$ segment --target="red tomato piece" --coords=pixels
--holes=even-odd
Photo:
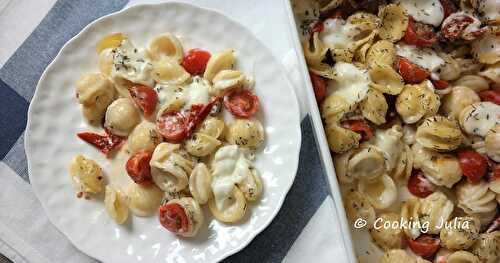
[[[443,21],[441,28],[441,32],[444,38],[450,41],[455,41],[460,39],[469,40],[473,40],[479,37],[484,34],[488,30],[485,28],[479,28],[480,23],[477,19],[472,16],[468,14],[463,13],[463,14],[454,13],[450,17]],[[478,24],[478,27],[475,29],[471,28],[465,29],[474,23]]]
[[[435,88],[438,89],[446,89],[449,85],[450,84],[446,81],[442,80],[432,80],[432,82]]]
[[[317,21],[313,26],[311,30],[311,34],[314,34],[316,32],[320,33],[321,32],[324,30],[324,25],[322,21]]]
[[[494,103],[498,105],[500,105],[500,90],[484,90],[478,93],[479,97],[484,101],[489,101]]]
[[[406,58],[402,57],[398,57],[397,60],[397,68],[400,74],[403,78],[406,84],[407,83],[412,84],[416,84],[420,83],[429,77],[430,73],[425,69],[416,64],[412,63],[411,61]]]
[[[160,116],[157,120],[156,124],[158,132],[164,137],[167,142],[175,143],[179,143],[187,137],[188,131],[187,127],[186,118],[184,115],[177,111],[167,111]]]
[[[156,108],[158,101],[158,95],[153,88],[146,86],[141,85],[137,86],[134,86],[129,90],[130,94],[134,101],[137,106],[143,111],[145,116],[147,117],[151,116],[154,112]]]
[[[373,137],[373,132],[370,126],[363,120],[349,120],[341,122],[341,126],[347,129],[349,129],[357,133],[361,134],[361,141],[366,141]]]
[[[436,253],[440,247],[440,239],[427,234],[423,234],[413,241],[410,237],[410,239],[408,239],[408,244],[411,250],[416,254],[425,258],[432,258]]]
[[[436,186],[429,181],[424,175],[422,171],[418,170],[412,170],[411,176],[410,176],[407,187],[410,193],[420,198],[424,198],[428,196],[434,192],[436,188]]]
[[[150,185],[152,182],[152,178],[150,168],[150,161],[152,157],[152,152],[143,150],[136,153],[130,157],[126,164],[126,170],[128,174],[135,183],[142,185]]]
[[[192,49],[188,51],[186,55],[185,55],[181,64],[187,72],[188,72],[193,75],[198,75],[203,74],[206,68],[208,62],[211,56],[211,54],[207,51],[200,49],[195,48],[197,49]]]
[[[104,135],[99,134],[91,132],[83,132],[76,134],[79,138],[92,145],[98,149],[106,155],[120,146],[124,140],[123,137],[112,134],[109,130],[105,129],[106,134]]]
[[[185,209],[181,205],[174,203],[169,204],[165,204],[159,207],[159,220],[162,226],[171,232],[176,233],[183,233],[188,231],[189,224],[187,215]]]
[[[432,27],[421,23],[417,22],[410,16],[408,26],[405,34],[402,40],[408,44],[415,45],[421,47],[430,47],[436,43],[438,39]]]
[[[446,19],[451,14],[456,12],[456,8],[454,4],[451,0],[440,0],[440,2],[443,8],[444,14],[444,19]]]
[[[486,232],[489,233],[493,232],[499,229],[500,229],[500,214],[491,224],[488,228]]]
[[[323,101],[326,97],[326,85],[325,80],[321,77],[310,71],[309,72],[310,77],[313,87],[315,96],[317,103],[319,103]]]
[[[192,133],[198,124],[202,123],[204,120],[210,113],[215,106],[220,103],[221,98],[217,97],[215,97],[206,105],[192,105],[188,115],[187,116],[187,137],[190,137]]]
[[[487,159],[482,155],[472,150],[462,150],[458,152],[459,165],[465,177],[467,177],[468,181],[472,183],[478,183],[485,174],[486,174],[488,165]]]
[[[249,118],[255,114],[259,109],[260,105],[258,97],[248,90],[234,90],[229,92],[224,98],[224,105],[226,109],[228,109],[231,114],[238,118]]]

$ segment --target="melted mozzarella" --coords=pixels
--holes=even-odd
[[[334,67],[335,81],[330,81],[329,84],[333,90],[333,94],[337,95],[345,99],[351,105],[359,102],[363,100],[366,96],[369,89],[370,79],[367,70],[362,70],[349,63],[337,62]]]
[[[344,49],[349,47],[354,40],[354,37],[360,33],[356,30],[355,26],[349,23],[342,19],[326,19],[323,24],[325,29],[319,35],[320,40],[328,46],[332,48],[339,48]]]
[[[412,45],[400,44],[396,46],[396,52],[398,56],[404,57],[416,64],[422,67],[427,69],[432,72],[436,71],[438,68],[445,64],[445,61],[440,57],[437,54],[434,50],[427,48],[420,49]]]
[[[484,137],[488,132],[490,130],[494,128],[494,126],[500,124],[500,106],[495,104],[491,102],[478,102],[464,109],[461,114],[460,119],[460,123],[462,127],[466,133],[480,136]]]
[[[195,104],[208,104],[210,98],[209,91],[209,85],[205,80],[200,77],[194,77],[192,83],[185,88],[183,93],[185,102],[186,102],[185,107],[188,108]]]
[[[409,15],[413,17],[416,21],[432,25],[436,27],[440,25],[444,18],[444,11],[442,6],[439,0],[399,0],[395,2],[402,5],[407,11]]]
[[[395,168],[400,155],[403,150],[403,145],[401,139],[403,136],[402,130],[396,126],[392,128],[387,130],[378,130],[375,134],[374,141],[373,139],[373,144],[378,147],[383,154],[386,162],[387,170],[391,171]]]
[[[231,197],[234,186],[244,181],[247,177],[251,175],[250,168],[250,161],[246,159],[242,150],[236,145],[230,145],[221,148],[216,152],[212,166],[213,172],[213,176],[211,185],[214,195],[217,208],[222,211],[226,205],[226,201]]]
[[[113,57],[113,66],[111,74],[112,77],[116,77],[115,76],[123,78],[135,83],[138,83],[152,87],[155,84],[151,77],[151,72],[153,67],[150,61],[146,49],[141,49],[135,48],[132,43],[128,40],[124,40],[119,48],[113,49],[112,53]]]

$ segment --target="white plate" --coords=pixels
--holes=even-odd
[[[52,223],[69,238],[74,245],[87,254],[105,262],[216,262],[242,249],[271,222],[279,210],[293,182],[298,164],[298,157],[301,140],[299,110],[295,95],[280,65],[264,45],[255,38],[247,29],[217,12],[179,3],[163,3],[165,4],[136,6],[96,20],[66,44],[44,73],[38,85],[29,110],[25,144],[31,184]],[[102,200],[88,200],[77,199],[68,174],[69,161],[77,154],[81,153],[98,161],[105,169],[109,169],[109,162],[93,148],[77,139],[75,133],[90,129],[83,121],[79,106],[74,96],[74,83],[82,74],[97,71],[97,57],[95,46],[99,39],[110,32],[122,32],[128,35],[136,45],[142,46],[155,35],[164,32],[171,32],[179,36],[186,49],[200,47],[213,52],[229,48],[236,49],[238,68],[255,78],[255,87],[260,99],[263,113],[261,117],[266,130],[266,146],[257,156],[256,167],[261,171],[264,183],[263,198],[248,210],[249,214],[242,224],[226,225],[210,219],[198,237],[192,239],[178,238],[161,227],[156,217],[144,218],[134,217],[126,226],[119,226],[106,214]]]

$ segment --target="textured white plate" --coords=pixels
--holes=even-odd
[[[87,254],[105,262],[216,262],[242,249],[271,222],[279,210],[294,179],[298,164],[298,157],[301,139],[300,133],[299,110],[295,95],[280,65],[264,45],[257,40],[247,29],[217,12],[179,3],[163,3],[165,4],[136,6],[102,18],[92,23],[66,44],[42,76],[29,110],[25,144],[31,183],[52,223],[69,238],[74,245]],[[133,217],[125,226],[118,226],[105,212],[102,200],[94,198],[88,201],[76,198],[68,173],[69,162],[76,154],[81,153],[96,160],[107,170],[109,166],[108,161],[94,149],[76,138],[76,132],[91,129],[83,121],[78,104],[74,96],[74,83],[82,74],[97,71],[97,56],[94,46],[100,38],[111,32],[122,32],[128,35],[137,46],[144,46],[154,35],[165,32],[171,32],[180,37],[186,49],[198,47],[214,52],[229,48],[236,49],[238,68],[256,79],[255,89],[261,100],[262,112],[261,116],[266,132],[266,146],[257,156],[256,167],[261,171],[264,183],[263,198],[249,209],[249,214],[241,224],[227,225],[217,222],[209,217],[203,231],[196,238],[188,239],[175,237],[160,226],[156,217],[146,218]]]

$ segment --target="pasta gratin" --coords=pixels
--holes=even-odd
[[[384,263],[405,262],[500,262],[500,220],[499,216],[500,182],[500,2],[496,0],[385,0],[363,1],[339,0],[298,0],[292,2],[311,79],[343,195],[347,214],[352,223],[359,218],[367,222],[367,234],[378,248],[379,261]],[[386,222],[411,222],[409,227],[376,228],[373,223],[379,220]],[[452,225],[467,225],[467,229],[446,227]]]
[[[242,72],[236,69],[236,51],[226,50],[212,54],[204,50],[196,48],[186,51],[178,38],[168,32],[152,38],[146,48],[137,47],[126,34],[114,33],[106,36],[97,43],[97,51],[99,55],[98,72],[83,75],[76,84],[76,96],[85,119],[92,125],[103,128],[104,133],[82,132],[77,134],[79,138],[101,151],[116,169],[103,170],[98,163],[82,155],[76,156],[70,166],[70,176],[77,190],[77,196],[86,198],[103,193],[106,212],[119,224],[125,223],[131,214],[142,217],[158,214],[159,221],[163,227],[176,234],[188,237],[195,236],[204,223],[205,217],[202,207],[206,205],[215,219],[227,223],[235,223],[242,220],[248,209],[250,203],[260,199],[263,189],[262,179],[253,163],[257,152],[264,142],[265,131],[257,116],[260,109],[258,98],[253,90],[253,81]],[[112,184],[113,177],[119,177],[124,175],[127,184]]]

